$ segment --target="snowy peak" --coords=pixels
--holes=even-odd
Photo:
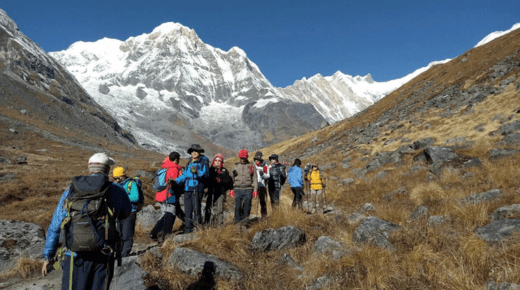
[[[520,28],[520,23],[517,23],[513,25],[511,29],[504,31],[499,31],[493,32],[488,35],[475,45],[475,47],[477,47],[485,44],[497,38],[513,31]]]

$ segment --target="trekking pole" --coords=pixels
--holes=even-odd
[[[324,197],[325,205],[325,209],[328,209],[328,203],[326,195],[326,184],[328,184],[328,180],[326,177],[325,188],[322,183]]]

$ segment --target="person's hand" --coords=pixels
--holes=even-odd
[[[257,198],[258,196],[258,192],[257,191],[253,191],[252,196],[253,198]]]
[[[47,274],[47,270],[48,266],[50,263],[50,261],[46,260],[45,261],[43,264],[42,269],[42,277],[45,277]]]
[[[190,168],[190,172],[194,174],[195,174],[199,171],[198,170],[195,166],[191,166]]]
[[[229,192],[229,196],[232,198],[235,198],[235,194],[234,190],[230,190]]]
[[[321,185],[323,186],[321,187],[326,188],[326,185],[324,184]]]

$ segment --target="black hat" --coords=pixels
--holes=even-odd
[[[187,151],[188,154],[190,154],[194,151],[196,151],[200,153],[204,153],[204,148],[203,150],[199,144],[192,144],[190,148]]]
[[[263,157],[262,159],[263,155],[262,152],[258,151],[255,153],[255,155],[253,159],[256,160],[263,161]]]
[[[270,160],[274,159],[278,161],[278,155],[274,154],[270,155],[272,156],[269,156],[269,160]]]

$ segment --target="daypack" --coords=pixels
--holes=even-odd
[[[105,254],[109,254],[113,252],[114,246],[118,240],[118,236],[115,226],[115,219],[114,210],[109,208],[107,201],[107,196],[109,192],[111,183],[106,175],[101,174],[99,175],[74,177],[70,186],[68,195],[65,200],[64,205],[68,215],[63,221],[61,226],[65,233],[65,246],[73,252],[87,252],[100,251]]]
[[[136,183],[134,184],[137,186],[138,192],[138,201],[136,202],[131,202],[137,206],[137,211],[140,211],[142,208],[144,204],[144,194],[142,188],[142,184],[141,180],[137,177],[131,177],[127,183],[124,186],[128,194],[130,192],[132,184]]]
[[[152,181],[152,185],[154,189],[158,192],[162,191],[166,189],[168,185],[168,183],[166,179],[167,168],[162,168],[158,170],[157,170],[154,177]]]

